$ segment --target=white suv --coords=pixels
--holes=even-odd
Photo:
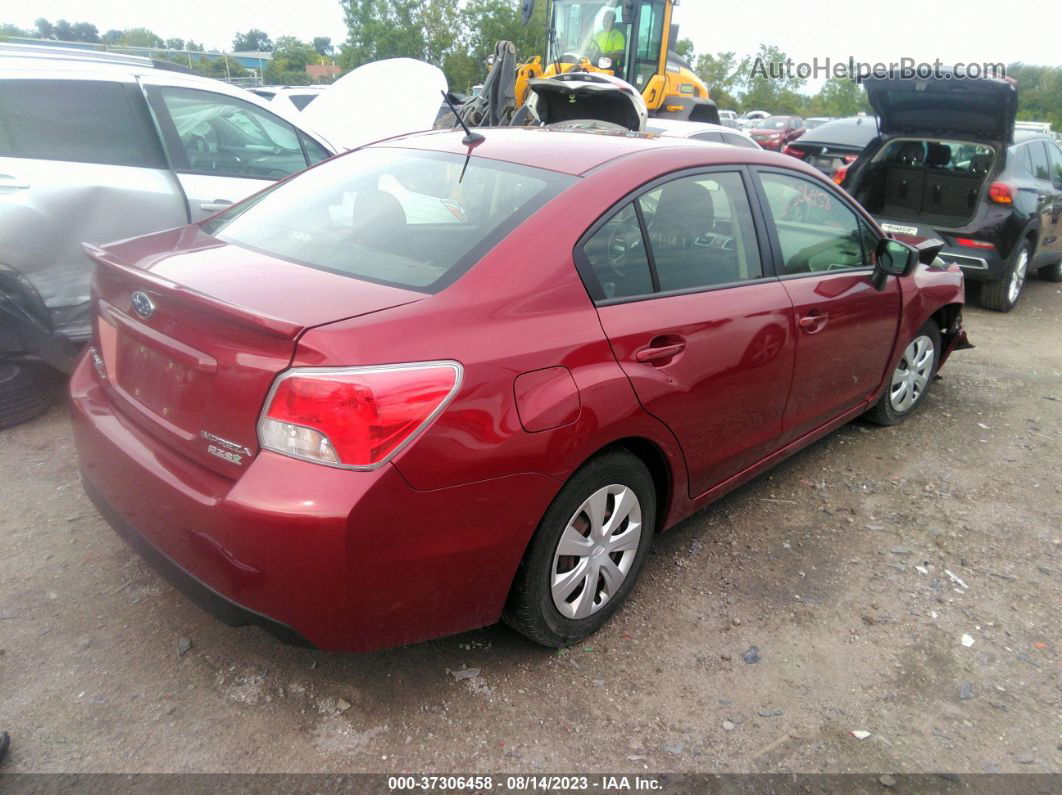
[[[302,121],[245,90],[168,65],[132,56],[27,45],[0,44],[0,428],[28,418],[47,406],[39,389],[47,371],[44,364],[66,371],[80,343],[90,335],[90,263],[80,244],[98,244],[195,222],[340,150]]]

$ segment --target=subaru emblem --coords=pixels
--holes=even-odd
[[[155,310],[155,304],[145,292],[141,291],[136,291],[132,293],[131,300],[132,307],[136,314],[142,318],[146,319],[152,316]]]

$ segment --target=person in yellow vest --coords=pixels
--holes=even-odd
[[[609,10],[602,17],[602,29],[593,35],[592,42],[597,51],[596,57],[604,56],[612,59],[615,68],[620,67],[624,56],[625,46],[625,37],[621,30],[614,27],[616,16],[614,12]]]

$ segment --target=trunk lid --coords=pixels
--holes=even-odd
[[[879,116],[881,134],[919,134],[933,136],[958,136],[1005,143],[1012,142],[1018,96],[1016,85],[1009,80],[996,78],[961,79],[946,67],[939,70],[939,75],[928,78],[889,76],[871,76],[860,79],[867,91],[869,102]]]
[[[110,394],[120,408],[149,433],[216,472],[235,478],[258,452],[256,423],[267,393],[276,375],[289,366],[298,338],[306,329],[420,300],[424,294],[313,269],[219,241],[193,225],[100,248],[85,246],[90,257],[97,263],[95,337]]]

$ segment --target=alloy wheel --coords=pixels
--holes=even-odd
[[[625,485],[613,484],[598,489],[578,508],[565,527],[556,548],[551,569],[550,587],[554,605],[563,616],[570,619],[586,619],[615,597],[626,578],[637,555],[642,529],[641,505],[634,491]]]
[[[915,338],[907,347],[893,376],[890,389],[890,402],[893,409],[898,412],[903,413],[911,409],[924,392],[932,374],[935,353],[933,341],[928,336],[923,334]]]
[[[1029,256],[1028,248],[1023,247],[1011,275],[1008,291],[1008,299],[1011,304],[1016,302],[1020,294],[1025,280],[1027,276]]]

